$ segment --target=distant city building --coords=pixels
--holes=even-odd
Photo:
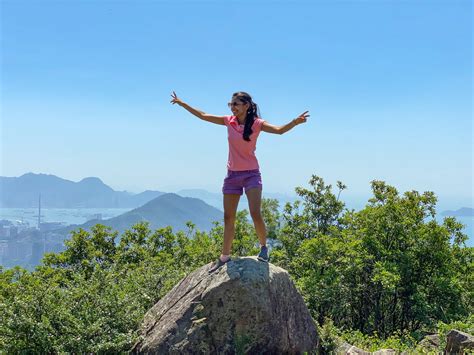
[[[18,227],[13,225],[2,225],[4,226],[0,227],[0,238],[9,239],[16,237],[18,234]]]
[[[15,226],[17,227],[18,231],[18,233],[20,233],[31,228],[30,223],[26,221],[20,220],[22,221],[19,220],[15,221]]]
[[[7,226],[11,226],[13,223],[12,222],[8,220],[3,219],[1,220],[0,221],[0,227]]]
[[[96,213],[98,214],[94,214],[90,216],[89,215],[88,221],[95,220],[102,220],[103,218],[103,217],[102,213]]]
[[[7,248],[5,256],[8,256],[10,263],[14,265],[16,264],[20,264],[24,263],[24,261],[29,259],[31,255],[31,243],[27,242],[20,242],[13,240],[8,240]]]
[[[8,250],[8,241],[4,240],[0,240],[0,265],[3,265],[4,263],[4,258],[7,254]]]
[[[1,226],[0,227],[0,238],[10,239],[10,227],[12,226],[7,225],[3,225]]]
[[[11,226],[10,229],[10,236],[11,238],[15,238],[18,234],[18,227],[16,226]]]

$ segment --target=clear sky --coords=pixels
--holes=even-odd
[[[146,189],[176,191],[182,188],[203,188],[218,193],[226,172],[227,144],[225,127],[204,122],[169,102],[173,90],[187,103],[206,112],[221,115],[230,114],[226,104],[234,91],[248,91],[259,106],[263,118],[275,125],[285,124],[307,109],[311,115],[308,122],[281,136],[262,133],[257,146],[265,192],[293,193],[295,186],[306,186],[311,174],[317,174],[333,185],[338,179],[348,185],[347,196],[369,196],[371,179],[383,180],[403,191],[409,190],[430,191],[464,206],[472,206],[473,191],[472,68],[472,6],[470,1],[199,1],[43,1],[1,0],[2,43],[1,176],[19,176],[27,172],[52,174],[75,181],[95,175],[115,189],[139,192]]]

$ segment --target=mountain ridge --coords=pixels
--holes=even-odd
[[[139,194],[133,194],[126,191],[117,191],[108,186],[99,177],[86,177],[78,182],[67,180],[51,174],[43,174],[27,173],[17,177],[6,177],[0,176],[0,207],[9,208],[26,208],[37,207],[40,194],[41,194],[42,207],[47,208],[134,208],[142,205],[150,200],[163,194],[165,192],[148,190]]]
[[[66,234],[78,228],[88,229],[98,223],[111,227],[115,230],[122,232],[129,228],[136,223],[142,221],[149,221],[151,230],[170,226],[174,229],[184,229],[187,222],[192,222],[199,230],[210,230],[213,226],[213,222],[222,220],[223,216],[223,212],[199,199],[180,196],[174,193],[166,193],[157,197],[143,205],[115,217],[105,220],[91,220],[85,223],[78,225],[71,225],[54,232],[61,234]]]
[[[465,217],[474,216],[474,209],[472,208],[466,207],[462,207],[457,210],[447,210],[442,212],[442,216],[446,216]]]

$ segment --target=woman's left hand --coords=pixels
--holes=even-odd
[[[296,125],[303,123],[305,123],[310,115],[307,113],[310,111],[305,111],[305,112],[299,115],[294,121]]]

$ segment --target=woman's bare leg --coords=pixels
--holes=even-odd
[[[222,255],[230,255],[231,251],[231,248],[235,233],[235,227],[236,213],[238,205],[240,199],[240,195],[236,194],[224,194],[224,200],[223,198],[224,206],[224,241],[222,251]]]
[[[255,229],[261,245],[266,245],[266,227],[261,212],[261,204],[262,188],[253,188],[246,191],[246,193],[249,205],[249,209],[252,219],[254,223]]]

